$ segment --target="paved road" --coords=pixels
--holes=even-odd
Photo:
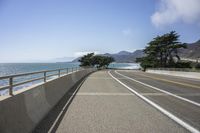
[[[199,130],[200,130],[200,105],[199,107],[200,99],[200,80],[190,79],[171,76],[154,74],[146,73],[138,71],[111,71],[112,75],[116,77],[122,82],[128,86],[129,86],[139,93],[146,97],[166,110],[170,112],[193,127]],[[156,90],[151,87],[156,87],[162,91],[160,91]],[[166,93],[163,92],[168,92]],[[174,96],[179,96],[177,97]]]
[[[190,132],[185,128],[176,122],[148,103],[143,99],[142,99],[129,90],[130,88],[135,90],[138,94],[143,96],[147,98],[153,102],[159,105],[163,108],[187,122],[186,125],[187,128],[187,124],[191,125],[198,129],[199,129],[200,117],[200,110],[199,106],[197,106],[169,95],[156,91],[149,87],[140,84],[128,78],[118,74],[113,71],[108,75],[108,71],[98,71],[89,76],[79,89],[74,97],[72,101],[68,107],[66,111],[63,111],[62,118],[59,119],[59,121],[55,121],[50,130],[52,129],[58,133],[79,133],[77,132],[86,133],[104,133],[102,132],[111,133],[123,133],[121,132],[131,133],[135,132],[140,133],[146,132],[151,133],[176,133],[181,132],[179,133]],[[154,83],[150,85],[158,85],[157,87],[167,90],[167,85],[169,85],[169,90],[174,90],[170,87],[173,86],[177,92],[184,95],[184,97],[188,97],[186,95],[188,92],[190,94],[189,99],[199,102],[199,95],[193,97],[193,93],[198,94],[199,92],[198,85],[199,85],[198,81],[191,81],[196,88],[185,87],[180,85],[176,85],[173,83],[169,83],[169,81],[163,85],[165,81],[157,81],[151,78],[143,76],[145,74],[141,72],[128,71],[117,71],[120,73],[142,81],[146,83]],[[177,82],[182,79],[175,79],[169,78],[169,79]],[[188,84],[190,84],[190,80],[187,80]],[[52,127],[57,124],[57,127]]]

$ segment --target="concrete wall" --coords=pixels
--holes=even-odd
[[[3,100],[0,100],[0,133],[24,133],[31,132],[35,127],[44,117],[58,102],[64,95],[70,89],[79,81],[94,70],[93,69],[89,69],[87,70],[83,70],[73,73],[67,75],[53,80],[37,86],[29,88],[29,89],[23,92],[7,98]]]
[[[196,72],[188,72],[178,71],[174,71],[160,70],[146,70],[146,72],[150,73],[163,74],[167,75],[178,76],[182,77],[191,78],[200,79],[200,73]]]

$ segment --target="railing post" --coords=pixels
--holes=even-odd
[[[73,71],[73,66],[72,68],[72,73]]]
[[[68,73],[68,67],[67,69],[67,75]]]
[[[59,68],[58,73],[58,77],[62,76],[61,75],[61,70]]]
[[[9,80],[9,87],[10,85],[9,90],[9,95],[13,95],[13,77],[10,77]]]
[[[44,82],[46,82],[46,72],[44,72]]]

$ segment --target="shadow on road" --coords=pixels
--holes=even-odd
[[[88,76],[87,74],[87,76],[74,85],[64,96],[58,103],[45,117],[36,127],[33,131],[33,133],[47,133],[50,129],[53,126],[52,131],[51,129],[51,133],[57,132],[56,131],[65,114],[69,107],[75,96],[78,91],[75,90],[77,89],[79,90],[83,83],[86,79]],[[58,120],[56,122],[54,126],[53,125],[54,123],[58,116],[61,111],[62,111],[62,113]],[[64,110],[62,110],[63,108],[68,101],[70,102],[68,104]],[[75,95],[71,95],[75,92],[76,91]],[[70,98],[70,97],[72,97],[71,101]]]

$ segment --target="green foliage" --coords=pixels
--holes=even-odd
[[[137,58],[136,57],[136,62],[141,64],[139,65],[145,70],[147,69],[145,68],[155,67],[157,64],[155,60],[155,58],[153,58],[150,56],[145,56],[147,57]]]
[[[114,62],[114,59],[112,57],[104,56],[97,55],[93,57],[91,61],[93,66],[97,66],[97,68],[107,68],[110,63]]]
[[[92,59],[94,55],[94,53],[90,53],[88,54],[83,56],[79,61],[81,63],[80,67],[81,66],[89,67],[92,66],[91,58]]]
[[[188,64],[190,64],[190,68],[192,68],[194,70],[199,70],[200,68],[200,62],[197,62],[187,61]],[[185,62],[186,62],[186,61],[185,60]]]
[[[176,66],[176,64],[180,59],[180,57],[178,55],[178,49],[181,48],[186,48],[186,44],[179,42],[179,35],[174,31],[169,32],[171,33],[163,34],[165,35],[155,37],[152,41],[148,43],[148,45],[144,50],[146,57],[140,58],[142,59],[137,59],[138,62],[141,62],[141,66],[145,69],[148,67],[169,67]],[[175,60],[176,58],[176,62]]]
[[[198,69],[200,69],[200,63],[196,64],[195,68]]]
[[[92,67],[96,66],[98,68],[107,68],[110,63],[114,62],[114,59],[112,57],[97,55],[94,56],[94,53],[90,53],[90,54],[85,55],[78,61],[82,64],[80,66],[88,67]]]
[[[190,62],[177,62],[174,67],[177,68],[192,68],[191,64],[193,63]]]

